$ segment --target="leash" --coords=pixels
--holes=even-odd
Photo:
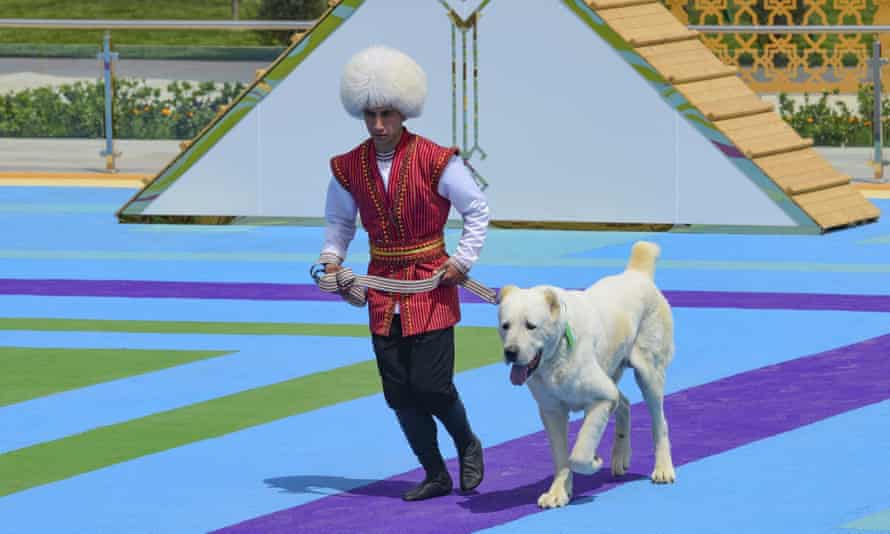
[[[421,280],[399,280],[370,275],[356,275],[349,267],[344,267],[333,273],[325,273],[325,267],[321,264],[315,264],[310,269],[310,275],[321,290],[330,293],[337,293],[350,304],[357,307],[364,307],[367,301],[367,288],[391,293],[412,294],[427,292],[431,291],[440,285],[441,279],[444,275],[444,271],[439,271],[432,278]],[[460,285],[490,304],[497,304],[497,293],[492,289],[485,286],[467,277]]]

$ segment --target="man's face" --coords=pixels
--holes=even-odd
[[[375,143],[375,145],[378,150],[388,151],[394,148],[399,141],[402,131],[404,117],[401,113],[394,109],[388,108],[376,108],[364,110],[364,120],[368,131]]]

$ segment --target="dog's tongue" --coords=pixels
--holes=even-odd
[[[528,366],[514,364],[511,369],[510,377],[512,384],[518,386],[523,385],[526,380],[528,376]]]

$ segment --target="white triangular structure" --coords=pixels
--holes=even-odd
[[[423,116],[406,122],[409,129],[443,145],[458,145],[479,177],[485,181],[494,224],[529,226],[582,227],[600,224],[735,227],[768,231],[819,232],[822,228],[781,188],[615,32],[581,0],[342,0],[312,30],[277,60],[259,81],[118,213],[127,222],[207,222],[320,221],[323,216],[331,156],[347,151],[367,138],[363,124],[344,113],[338,96],[342,68],[354,52],[380,43],[403,50],[417,60],[428,75],[429,94]]]

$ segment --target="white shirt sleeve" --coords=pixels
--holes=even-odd
[[[324,242],[322,249],[322,255],[333,254],[339,258],[341,263],[345,260],[348,248],[356,233],[356,225],[357,207],[353,197],[336,179],[332,177],[328,187],[325,211],[326,226]]]
[[[451,256],[466,273],[471,269],[478,259],[487,234],[487,229],[490,217],[488,204],[484,194],[480,189],[464,163],[459,157],[453,156],[442,173],[438,187],[438,193],[451,201],[452,205],[461,216],[463,220],[463,231],[456,250]]]

